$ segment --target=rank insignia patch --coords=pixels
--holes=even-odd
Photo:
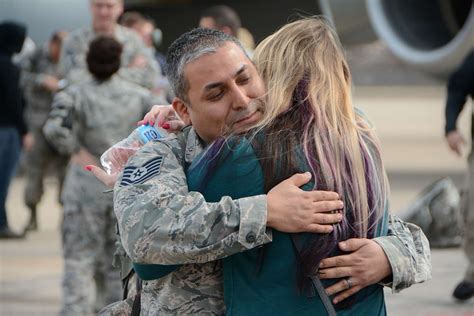
[[[160,173],[161,165],[162,167],[163,157],[157,157],[150,160],[143,165],[139,167],[128,166],[124,170],[122,179],[119,186],[127,186],[133,184],[140,184]]]

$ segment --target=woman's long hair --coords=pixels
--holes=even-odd
[[[387,207],[388,193],[388,183],[381,159],[379,143],[372,128],[360,113],[355,110],[352,103],[351,88],[351,76],[347,62],[336,34],[322,18],[305,18],[286,25],[260,43],[256,49],[254,56],[254,61],[258,71],[266,84],[267,92],[265,99],[266,104],[263,120],[256,126],[257,130],[264,130],[265,142],[259,147],[267,191],[283,179],[300,170],[301,162],[306,162],[313,176],[314,189],[335,191],[342,197],[344,204],[344,219],[340,224],[335,226],[333,233],[313,236],[300,256],[303,275],[307,276],[315,273],[321,260],[337,248],[337,242],[351,237],[370,238],[374,236],[377,225]]]

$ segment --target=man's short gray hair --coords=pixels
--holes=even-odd
[[[215,53],[219,47],[228,42],[234,43],[241,48],[243,53],[247,55],[240,42],[234,37],[217,30],[200,28],[196,28],[183,34],[172,43],[168,50],[166,61],[168,78],[175,95],[184,101],[187,101],[187,96],[188,84],[184,74],[184,69],[185,65],[206,54]]]

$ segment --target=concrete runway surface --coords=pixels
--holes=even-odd
[[[445,91],[443,87],[396,87],[384,88],[356,87],[354,95],[356,105],[362,108],[374,124],[382,143],[384,158],[389,175],[392,191],[391,203],[393,212],[396,213],[413,199],[426,186],[440,177],[451,176],[460,187],[463,183],[463,178],[466,166],[465,159],[456,157],[448,150],[443,138],[443,120]],[[10,316],[31,315],[55,315],[59,308],[62,265],[59,230],[61,219],[61,211],[56,201],[56,183],[51,179],[47,179],[46,193],[39,207],[39,231],[28,235],[24,241],[0,241],[0,315]],[[458,315],[474,315],[474,298],[462,304],[454,301],[451,296],[453,288],[462,277],[467,264],[461,249],[451,249],[439,250],[432,250],[433,279],[423,284],[417,285],[398,294],[386,290],[386,302],[389,315],[433,315],[437,316]],[[7,205],[11,227],[20,231],[29,218],[22,199],[24,179],[16,178],[10,189]],[[464,135],[469,136],[469,121],[470,109],[466,109],[461,118],[460,125]],[[466,148],[464,156],[469,152]]]

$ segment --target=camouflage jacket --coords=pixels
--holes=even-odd
[[[199,192],[188,192],[184,170],[202,150],[201,144],[193,129],[189,129],[178,136],[172,135],[155,143],[149,143],[130,159],[115,187],[114,208],[117,216],[122,243],[128,254],[134,262],[167,264],[176,263],[187,263],[165,277],[155,281],[144,282],[142,293],[142,311],[143,315],[154,314],[204,314],[221,315],[224,310],[221,262],[214,260],[261,245],[271,241],[271,232],[266,227],[266,195],[234,200],[224,196],[219,203],[207,203]],[[146,170],[141,178],[132,179],[137,170]],[[249,240],[247,235],[257,236]]]
[[[141,87],[114,75],[110,80],[100,83],[92,79],[78,84],[74,84],[56,94],[54,98],[51,112],[43,130],[46,138],[60,152],[64,154],[70,154],[82,147],[98,158],[104,151],[130,134],[136,126],[136,122],[140,120],[153,104],[163,101]]]
[[[152,55],[149,49],[146,48],[142,40],[134,32],[117,24],[115,32],[116,39],[123,45],[123,49],[121,59],[121,68],[118,74],[126,80],[133,82],[150,89],[154,87],[161,73],[159,66]],[[89,43],[94,39],[97,34],[89,27],[85,27],[77,30],[68,35],[64,41],[61,52],[60,64],[65,78],[72,83],[80,82],[90,76],[87,70],[86,61],[86,54],[88,50]],[[142,56],[146,58],[148,64],[144,67],[128,67],[136,56]]]
[[[127,166],[116,184],[114,198],[114,207],[118,221],[122,244],[132,260],[139,263],[174,264],[185,264],[174,272],[159,280],[145,282],[142,294],[142,312],[149,313],[185,314],[205,311],[210,314],[222,314],[224,310],[222,299],[222,274],[220,262],[209,262],[271,242],[271,230],[266,227],[266,196],[258,196],[234,200],[224,196],[219,203],[207,203],[199,192],[188,192],[184,170],[201,151],[203,146],[192,128],[182,134],[148,144],[127,162]],[[394,274],[393,281],[387,284],[397,291],[429,278],[431,269],[430,262],[430,252],[426,238],[419,228],[413,225],[408,228],[403,222],[392,218],[389,225],[391,235],[375,239],[387,253]],[[142,176],[136,176],[137,170],[141,170]]]
[[[374,241],[381,246],[385,253],[391,266],[392,272],[392,281],[382,284],[391,288],[393,293],[396,293],[415,284],[424,282],[431,279],[431,255],[430,246],[427,238],[420,227],[411,223],[402,221],[398,216],[391,215],[389,219],[387,236],[374,238]]]
[[[42,85],[45,75],[50,75],[60,79],[61,70],[60,70],[59,63],[54,63],[49,56],[48,46],[45,46],[38,49],[31,55],[26,58],[22,59],[20,63],[22,71],[21,74],[21,83],[27,103],[26,112],[25,114],[28,126],[33,129],[40,129],[46,120],[50,111],[54,93],[45,89]]]

